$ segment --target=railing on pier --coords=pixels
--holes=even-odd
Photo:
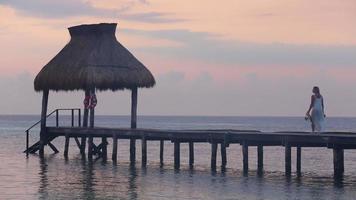
[[[56,109],[50,113],[46,116],[46,119],[55,114],[55,121],[56,127],[59,127],[59,117],[60,111],[72,111],[70,112],[71,120],[71,126],[74,127],[75,125],[75,111],[77,111],[78,127],[81,127],[81,109],[79,108],[62,108],[60,109]],[[37,125],[41,123],[41,120],[39,120],[31,126],[25,131],[26,135],[26,148],[25,152],[27,157],[29,153],[29,138],[30,130],[37,126]]]

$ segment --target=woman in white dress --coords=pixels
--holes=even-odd
[[[324,111],[324,103],[322,95],[321,96],[319,87],[315,86],[312,91],[314,93],[311,97],[311,102],[308,110],[306,114],[306,115],[311,121],[312,131],[315,132],[322,132],[324,129],[325,112]]]

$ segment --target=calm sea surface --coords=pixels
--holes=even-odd
[[[193,170],[188,169],[188,144],[181,145],[181,168],[178,172],[173,169],[173,145],[166,142],[164,159],[165,165],[161,168],[159,164],[159,142],[148,141],[148,168],[142,168],[140,162],[140,141],[137,142],[137,162],[136,167],[129,167],[129,141],[119,140],[118,164],[113,164],[110,159],[105,163],[99,160],[91,164],[82,159],[74,141],[70,142],[69,159],[65,160],[63,156],[64,140],[56,138],[53,142],[61,152],[53,155],[50,149],[46,147],[46,155],[44,159],[40,159],[37,155],[30,155],[28,159],[22,152],[25,147],[25,137],[24,130],[38,120],[40,116],[0,116],[0,199],[172,199],[268,199],[272,200],[285,199],[356,199],[356,150],[345,150],[345,175],[343,180],[334,180],[333,175],[332,150],[324,148],[302,148],[302,177],[298,178],[294,173],[291,178],[284,177],[284,149],[280,147],[265,147],[264,173],[261,177],[256,174],[256,153],[255,148],[250,148],[250,170],[248,175],[242,174],[242,156],[240,144],[232,144],[227,150],[228,158],[227,171],[222,173],[219,169],[215,174],[210,171],[210,144],[195,144],[195,166]],[[138,118],[138,126],[146,128],[185,129],[236,129],[274,131],[296,130],[301,131],[309,130],[309,124],[301,118],[295,117],[169,117],[146,116]],[[327,118],[327,130],[352,131],[356,132],[356,118]],[[129,117],[97,116],[96,121],[96,126],[119,127],[129,127]],[[38,139],[38,128],[31,131],[31,144]],[[293,149],[293,161],[292,170],[295,171],[295,149]],[[69,122],[68,117],[63,117],[59,120]],[[111,152],[111,140],[107,151]],[[49,123],[54,124],[52,118]],[[218,157],[218,166],[221,158]]]

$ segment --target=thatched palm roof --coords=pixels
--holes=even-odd
[[[136,87],[151,87],[155,85],[155,79],[149,70],[139,61],[122,45],[117,41],[115,36],[116,24],[93,24],[89,25],[83,25],[71,27],[69,29],[71,40],[50,62],[43,67],[34,80],[34,87],[36,91],[47,90],[82,90],[93,88],[101,90],[109,90],[130,89]]]

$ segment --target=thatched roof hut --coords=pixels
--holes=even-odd
[[[122,45],[115,39],[116,23],[111,24],[104,23],[96,24],[75,26],[69,28],[71,39],[69,43],[39,72],[34,81],[34,87],[36,91],[43,91],[41,119],[40,148],[40,154],[43,155],[44,150],[44,146],[50,143],[46,134],[46,124],[49,90],[61,91],[80,90],[85,90],[83,126],[88,127],[89,110],[90,112],[90,128],[94,128],[94,110],[97,101],[95,94],[96,90],[115,90],[129,89],[132,91],[131,96],[132,100],[131,109],[131,128],[136,128],[137,114],[137,98],[138,88],[143,87],[149,88],[155,86],[155,79],[149,70],[139,61]],[[135,143],[133,139],[130,144],[130,151],[134,151],[135,147]],[[130,159],[134,160],[134,156]]]
[[[69,43],[47,64],[43,68],[36,77],[34,83],[34,87],[36,91],[49,90],[62,90],[66,91],[73,90],[86,90],[92,88],[103,90],[110,90],[131,89],[137,87],[151,87],[155,85],[155,79],[149,70],[139,61],[122,45],[115,38],[116,23],[111,24],[103,23],[101,24],[95,24],[75,26],[69,28],[71,39]]]

